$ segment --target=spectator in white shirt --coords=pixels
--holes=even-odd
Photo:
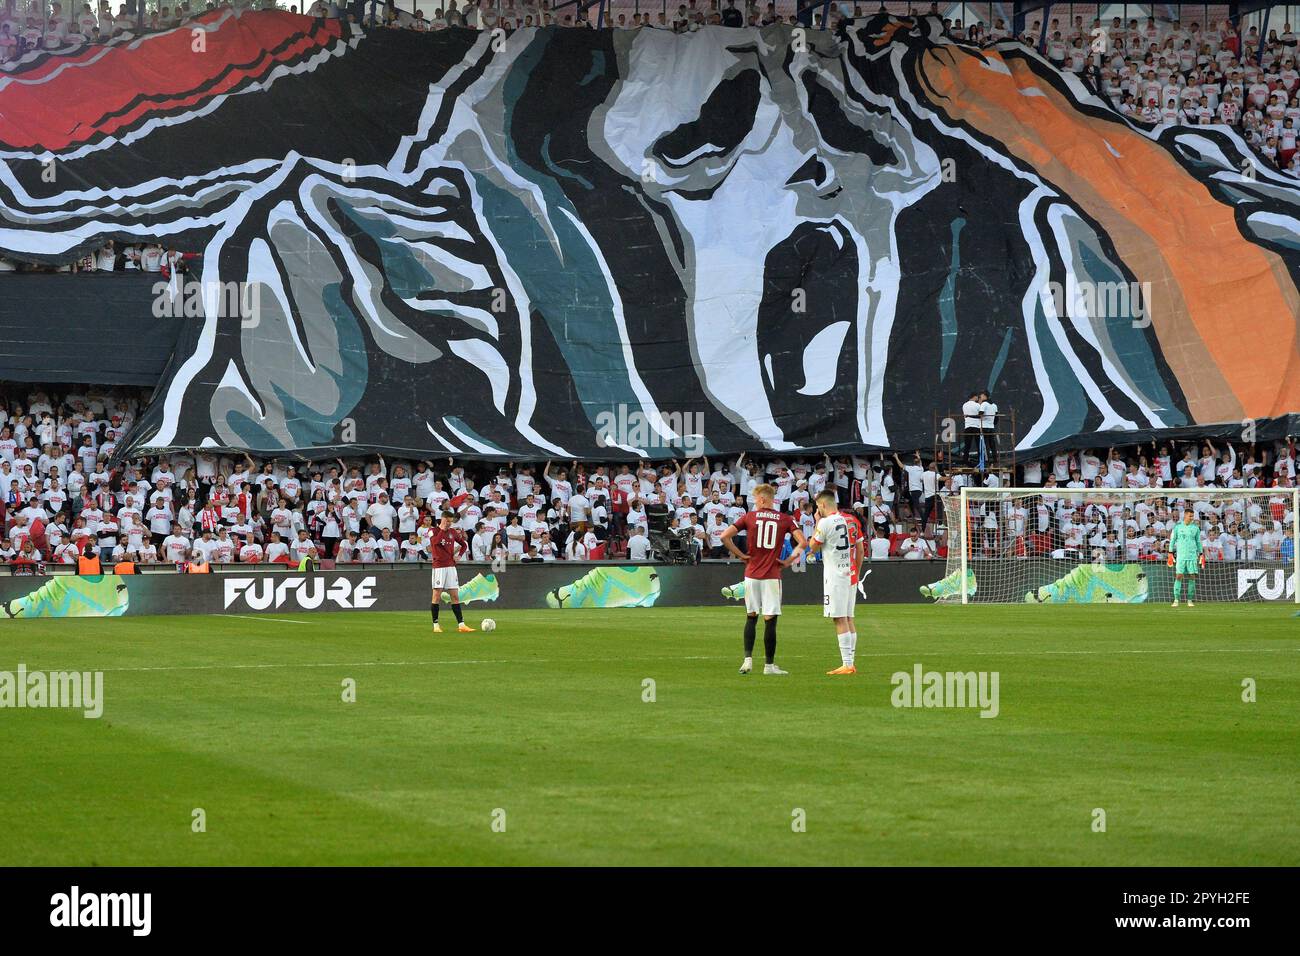
[[[977,391],[972,393],[962,407],[963,423],[963,433],[965,440],[963,453],[966,463],[973,464],[978,456],[978,446],[982,428],[981,409],[982,392]]]
[[[289,546],[283,541],[278,533],[273,531],[270,535],[270,539],[264,549],[264,554],[266,562],[273,562],[278,561],[289,556]]]
[[[171,533],[162,539],[161,552],[166,561],[177,563],[186,561],[192,549],[191,542],[183,533],[180,525],[175,523]]]
[[[378,496],[378,500],[366,509],[365,516],[369,522],[372,529],[381,533],[385,530],[392,531],[396,525],[397,513],[390,503],[386,493],[381,492]]]
[[[902,541],[898,550],[904,559],[921,559],[933,556],[934,552],[933,542],[920,536],[919,530],[914,527],[908,537]]]

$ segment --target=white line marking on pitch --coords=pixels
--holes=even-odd
[[[224,664],[105,668],[101,668],[103,672],[138,672],[206,670],[245,669],[326,668],[349,668],[379,666],[421,666],[475,664],[548,663],[544,660],[516,659],[514,660],[441,660],[419,661],[380,661],[313,663],[308,662],[294,663]]]
[[[1027,651],[935,651],[944,654],[968,654],[974,656],[1039,656],[1062,655],[1081,655],[1100,656],[1126,654],[1131,655],[1192,654],[1231,653],[1288,653],[1297,649],[1268,647],[1264,648],[1175,649],[1055,650]],[[855,655],[873,657],[896,656],[903,652],[889,653],[879,652]]]
[[[268,617],[260,615],[248,615],[226,614],[212,614],[211,616],[226,618],[235,618],[260,621],[270,621],[274,622],[307,625],[313,623],[306,621]]]
[[[242,664],[219,664],[102,668],[102,672],[156,672],[198,670],[316,668],[348,668],[394,666],[492,665],[515,664],[577,664],[600,663],[610,660],[603,658],[572,658],[550,659],[517,658],[509,659],[461,659],[402,661],[331,662],[324,663],[298,662]],[[944,655],[964,654],[972,656],[999,656],[1086,655],[1130,654],[1147,655],[1205,653],[1292,653],[1295,648],[1218,648],[1220,649],[1099,651],[1085,650],[1001,652],[989,651],[942,651]],[[720,656],[694,656],[678,658],[639,658],[636,663],[653,663],[666,660],[731,661],[735,655]],[[908,651],[858,653],[858,657],[878,658],[908,656]],[[801,654],[797,655],[782,655],[782,659],[809,660],[823,655]]]

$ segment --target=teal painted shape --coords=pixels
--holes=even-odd
[[[1007,360],[1015,330],[1014,328],[1006,328],[1002,343],[993,365],[987,382],[986,389],[990,394],[994,393],[996,383],[1001,374]]]
[[[225,416],[225,424],[235,433],[241,444],[256,452],[283,450],[285,445],[259,424],[248,416],[236,411],[228,411]]]
[[[578,182],[591,189],[585,178],[556,164],[544,149],[545,171],[537,170],[519,157],[512,140],[507,135],[504,146],[509,166],[522,178],[536,186],[547,209],[554,212],[547,217],[565,258],[558,257],[548,235],[534,215],[519,199],[480,174],[473,177],[485,217],[510,266],[515,271],[535,312],[543,318],[562,356],[583,409],[594,430],[597,417],[602,411],[617,415],[620,406],[635,410],[643,407],[632,385],[633,373],[624,359],[624,347],[613,320],[615,306],[600,263],[574,222],[582,220],[555,177]],[[513,112],[554,31],[540,31],[515,61],[503,85],[504,129],[512,129]],[[607,69],[604,57],[597,57],[584,83],[592,82]]]
[[[1217,187],[1225,194],[1232,199],[1240,203],[1256,203],[1260,202],[1259,197],[1221,182],[1216,182]]]
[[[1056,414],[1037,442],[1042,445],[1067,438],[1080,432],[1084,423],[1089,405],[1087,396],[1052,334],[1040,300],[1035,301],[1034,334],[1040,350],[1044,381],[1039,382],[1040,393],[1053,394],[1058,406]]]
[[[1191,424],[1183,413],[1175,407],[1165,383],[1159,373],[1150,340],[1143,330],[1134,324],[1137,317],[1130,297],[1127,308],[1122,315],[1105,315],[1104,320],[1108,339],[1115,358],[1142,395],[1146,396],[1153,408],[1162,418],[1167,427],[1177,427]],[[1096,284],[1107,283],[1128,285],[1128,280],[1103,259],[1087,243],[1080,243],[1079,255],[1087,280]]]
[[[451,426],[478,442],[489,448],[491,453],[505,455],[512,455],[513,453],[505,450],[495,443],[482,436],[464,422],[461,418],[454,416],[445,416],[444,420]]]
[[[338,373],[319,365],[315,374],[328,376],[335,383],[339,397],[333,408],[318,411],[303,403],[277,383],[273,383],[273,388],[284,410],[286,425],[293,439],[293,446],[299,448],[332,444],[336,424],[354,409],[364,393],[368,370],[365,342],[355,319],[342,303],[339,283],[332,283],[323,289],[323,300],[336,328],[342,371]]]
[[[433,284],[433,278],[416,257],[411,249],[402,243],[387,241],[399,236],[397,228],[391,223],[357,214],[351,205],[340,203],[339,208],[359,230],[374,239],[381,256],[381,267],[387,282],[396,294],[404,298],[414,298],[420,293],[429,291]]]
[[[965,218],[957,218],[951,223],[952,249],[949,271],[938,299],[942,345],[941,365],[939,378],[941,382],[945,380],[951,358],[956,346],[958,331],[958,324],[955,308],[955,289],[957,277],[960,267],[960,253],[959,236],[966,223]]]
[[[336,327],[341,372],[318,366],[314,374],[327,375],[335,382],[340,397],[332,409],[318,411],[302,403],[287,385],[291,380],[271,382],[271,388],[284,409],[285,424],[293,441],[292,447],[301,448],[333,444],[334,426],[354,409],[364,394],[368,378],[368,361],[365,342],[356,318],[343,302],[339,283],[331,283],[322,289],[322,300]],[[237,411],[228,411],[224,422],[245,445],[259,451],[283,450],[287,446],[253,418]]]
[[[475,184],[494,235],[516,273],[535,313],[545,321],[572,377],[575,390],[594,430],[595,416],[605,409],[617,415],[619,405],[640,409],[641,403],[634,393],[613,318],[614,308],[600,267],[583,238],[565,216],[555,215],[551,220],[566,256],[564,262],[556,255],[549,238],[534,217],[518,199],[485,178],[478,178]]]
[[[579,86],[584,86],[588,85],[604,73],[605,69],[605,54],[603,50],[596,50],[592,52],[592,65],[586,76],[579,82]]]
[[[1300,241],[1294,238],[1277,235],[1272,235],[1264,238],[1268,241],[1295,250],[1300,250]]]
[[[594,184],[584,177],[556,165],[550,158],[549,149],[551,136],[548,132],[543,138],[541,145],[541,152],[542,158],[548,170],[558,177],[569,179],[578,183],[589,191],[594,189]]]

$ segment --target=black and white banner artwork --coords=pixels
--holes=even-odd
[[[189,301],[158,319],[187,323],[159,390],[120,452],[206,447],[315,458],[355,451],[517,458],[623,458],[762,449],[778,452],[929,448],[940,415],[982,388],[1015,414],[1018,447],[1041,450],[1099,435],[1147,437],[1251,419],[1265,425],[1299,411],[1300,188],[1259,164],[1227,127],[1140,126],[1020,45],[978,49],[943,38],[935,21],[877,16],[832,34],[783,26],[695,32],[527,29],[505,32],[365,30],[337,20],[221,9],[175,30],[33,58],[0,75],[0,257],[63,263],[103,243],[151,240],[194,255],[187,277],[157,294]]]

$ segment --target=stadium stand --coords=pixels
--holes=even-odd
[[[1296,171],[1296,36],[1227,23],[1227,7],[1206,5],[1195,20],[1114,17],[1111,5],[1060,5],[1066,16],[1031,17],[1014,37],[1005,4],[947,5],[945,18],[902,19],[922,8],[889,3],[890,18],[871,20],[878,5],[462,5],[409,12],[392,6],[348,11],[316,2],[306,12],[334,24],[306,26],[291,14],[192,10],[188,2],[148,12],[144,21],[86,7],[74,18],[55,6],[34,35],[31,14],[9,0],[0,16],[0,61],[11,76],[28,76],[60,57],[79,64],[88,44],[110,45],[139,35],[159,39],[177,26],[202,21],[218,42],[270,44],[276,29],[328,46],[344,37],[343,19],[370,32],[358,51],[338,56],[374,70],[364,52],[371,43],[405,56],[409,43],[429,43],[439,59],[429,69],[459,69],[473,55],[454,34],[570,20],[632,42],[631,32],[707,33],[712,25],[817,24],[818,51],[843,58],[843,72],[826,78],[875,84],[878,94],[900,100],[919,91],[853,57],[850,39],[898,44],[928,83],[974,115],[998,116],[978,132],[984,141],[1012,143],[1023,129],[1036,129],[1047,149],[989,156],[990,167],[1016,164],[1074,194],[1079,212],[1062,212],[1062,205],[1022,232],[958,236],[998,223],[1007,204],[1020,201],[1019,172],[1006,182],[981,179],[973,145],[941,146],[942,120],[915,141],[865,121],[847,104],[837,132],[825,101],[808,92],[822,155],[867,155],[881,169],[938,148],[959,157],[979,188],[966,184],[941,204],[922,207],[939,227],[911,233],[909,247],[939,250],[928,264],[908,261],[908,272],[937,278],[931,288],[908,301],[938,302],[941,333],[920,348],[915,340],[890,344],[904,362],[915,353],[953,373],[944,376],[944,400],[963,389],[956,380],[977,367],[982,380],[1026,372],[1025,321],[1015,304],[1027,287],[1009,274],[1034,268],[1033,252],[1007,271],[1013,294],[959,266],[964,250],[999,239],[1040,250],[1045,242],[1059,274],[1065,260],[1081,275],[1128,274],[1128,262],[1140,262],[1181,303],[1162,316],[1158,342],[1136,302],[1106,327],[1111,346],[1098,361],[1076,333],[1033,327],[1038,350],[1052,347],[1053,373],[1035,371],[1007,388],[1028,429],[1012,469],[981,469],[945,456],[903,461],[868,447],[934,449],[928,399],[885,394],[883,421],[867,442],[872,426],[844,413],[835,392],[819,393],[839,415],[788,415],[770,435],[727,433],[742,405],[711,416],[707,446],[721,449],[690,456],[682,443],[634,445],[631,455],[555,454],[549,464],[540,449],[571,446],[555,439],[582,403],[567,392],[552,435],[427,411],[420,396],[396,388],[405,371],[370,383],[379,396],[369,421],[414,421],[418,437],[438,453],[413,454],[405,436],[351,448],[333,432],[347,417],[327,414],[324,428],[304,439],[287,412],[284,443],[271,425],[240,431],[249,416],[226,408],[209,394],[229,385],[229,368],[240,368],[259,392],[252,404],[289,392],[302,402],[301,379],[276,377],[289,335],[263,329],[220,333],[231,338],[214,353],[198,399],[177,378],[203,339],[202,322],[127,326],[115,317],[106,339],[132,343],[130,362],[95,365],[94,349],[77,354],[75,345],[93,340],[79,296],[95,298],[114,317],[128,308],[119,301],[133,282],[167,285],[170,298],[192,268],[198,274],[214,230],[118,206],[77,214],[26,245],[15,228],[1,243],[0,283],[14,283],[1,316],[15,346],[4,369],[5,411],[0,416],[1,561],[71,563],[96,550],[104,563],[297,562],[308,555],[331,563],[420,561],[437,510],[453,494],[472,500],[461,520],[478,559],[721,558],[720,530],[740,511],[759,480],[778,486],[778,505],[800,515],[807,529],[810,497],[826,486],[839,489],[873,539],[872,558],[943,557],[947,547],[943,502],[964,484],[1124,488],[1295,487],[1294,413],[1297,408],[1294,265],[1287,222],[1299,198],[1274,173]],[[1158,549],[1166,521],[1154,505],[1134,515],[1060,514],[997,540],[995,552],[1049,554],[1062,548]],[[1152,182],[1139,190],[1178,186],[1214,243],[1195,233],[1166,234],[1115,198],[1083,195],[1107,177],[1140,167]],[[1277,557],[1290,539],[1290,515],[1203,514],[1220,554]],[[18,292],[17,282],[59,282],[56,311],[73,319],[41,361],[39,339],[20,331],[38,293]],[[1148,264],[1201,242],[1210,261],[1241,260],[1246,288],[1215,299],[1195,283],[1238,279]],[[520,360],[476,350],[466,364],[476,373],[464,382],[440,378],[441,389],[475,412],[492,407],[498,386],[479,382],[483,368],[515,367]],[[1004,326],[978,327],[978,362],[954,346],[963,334],[950,303],[970,301],[963,314],[1009,314]],[[940,44],[969,52],[982,47],[1001,64],[1011,96],[975,56],[942,68],[920,57]],[[593,191],[576,171],[586,159],[555,159],[562,130],[549,130],[536,165],[549,164],[555,179]],[[337,377],[382,366],[381,349],[339,343]],[[343,230],[339,254],[397,272],[358,240],[360,230]],[[428,85],[419,77],[391,95],[408,118],[418,115]],[[52,131],[11,121],[3,134],[34,152]],[[97,150],[80,153],[81,142],[63,142],[80,188]],[[1244,354],[1213,330],[1250,328],[1267,347],[1247,342]],[[1200,169],[1216,149],[1229,170],[1246,170],[1230,191],[1220,185],[1224,166]],[[364,183],[382,209],[413,201]],[[542,286],[529,291],[544,312],[560,293]],[[236,173],[234,162],[209,174],[213,191]],[[827,256],[827,246],[793,256],[799,268]],[[1040,114],[1016,113],[1032,100],[1057,112],[1045,122]],[[865,190],[846,162],[835,171],[851,189]],[[298,314],[324,315],[326,302],[298,302]],[[831,174],[818,159],[806,176],[814,186]],[[421,268],[445,278],[446,261],[421,260]],[[1242,201],[1259,211],[1243,223],[1231,209]],[[701,189],[716,190],[709,171],[690,172]],[[1041,392],[1061,388],[1053,420]],[[592,53],[584,38],[565,53],[577,60]],[[1213,140],[1188,140],[1187,127],[1206,127]],[[441,38],[382,37],[386,33],[438,32]],[[811,234],[791,233],[791,247],[817,242]],[[284,211],[279,202],[267,203],[264,224]],[[464,355],[449,337],[433,349]],[[755,274],[784,291],[784,275]],[[1057,301],[1058,318],[1072,319],[1071,303]],[[785,393],[786,410],[809,385]],[[1199,348],[1195,362],[1179,366],[1180,356]],[[4,211],[23,207],[15,191]],[[109,296],[107,286],[78,284],[122,281]]]
[[[1223,500],[1202,509],[1212,560],[1283,557],[1291,545],[1289,495],[1276,515],[1235,507],[1232,488],[1295,488],[1296,452],[1294,439],[1246,444],[1185,441],[1063,453],[1024,462],[1014,473],[950,474],[943,460],[904,465],[881,456],[698,459],[681,463],[529,462],[497,466],[480,462],[390,460],[378,457],[310,462],[270,461],[197,451],[114,462],[115,449],[147,398],[143,390],[87,387],[58,392],[8,384],[0,414],[0,510],[4,526],[0,563],[74,565],[86,553],[97,553],[103,564],[186,564],[198,553],[205,563],[297,563],[309,555],[333,565],[428,561],[427,544],[436,516],[452,496],[467,493],[470,501],[460,519],[477,561],[646,559],[722,559],[721,530],[745,511],[753,487],[762,480],[776,485],[778,507],[797,515],[807,534],[814,525],[811,499],[830,486],[882,547],[869,549],[873,561],[946,556],[945,502],[965,484],[1055,488],[1151,488],[1153,497],[1128,509],[1063,509],[1003,530],[988,540],[989,553],[1030,556],[1066,549],[1086,555],[1095,547],[1137,559],[1161,555],[1171,526],[1167,496],[1181,488],[1222,488]]]

